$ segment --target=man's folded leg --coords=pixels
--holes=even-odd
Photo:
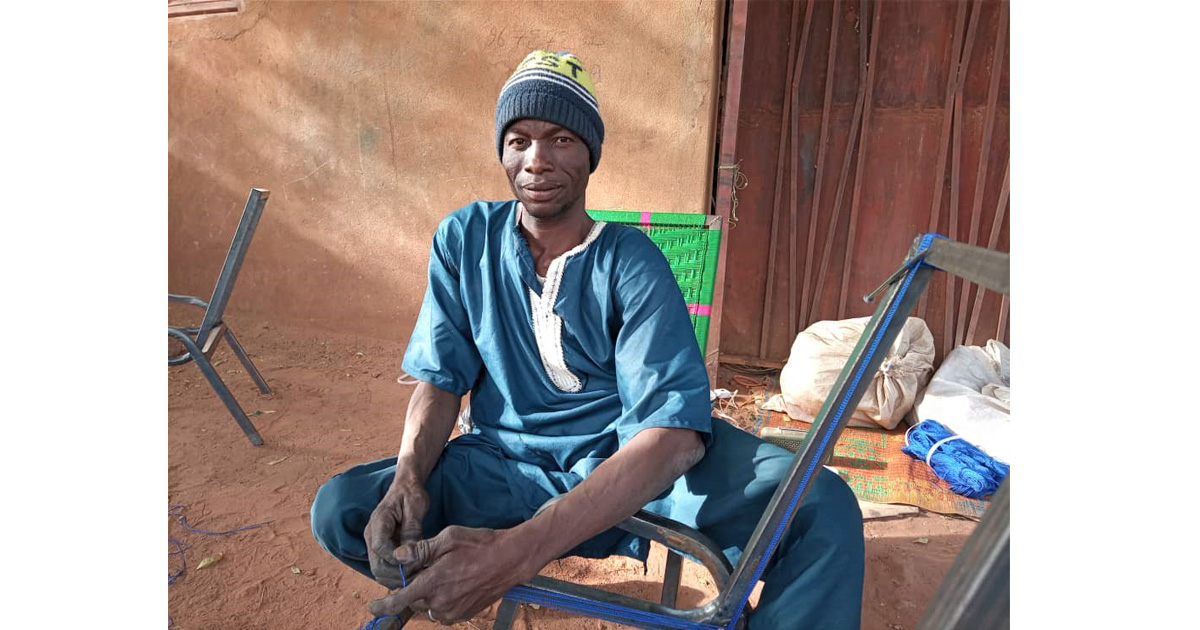
[[[761,579],[766,582],[756,610],[750,618],[750,628],[780,630],[790,628],[857,629],[860,624],[864,561],[864,548],[861,514],[852,491],[839,476],[823,467],[815,478]],[[779,484],[790,467],[794,454],[714,418],[712,443],[704,458],[677,482],[669,495],[646,506],[647,510],[692,526],[709,536],[721,547],[732,564],[737,564],[752,533]]]
[[[429,509],[423,521],[424,537],[430,538],[451,524],[468,527],[507,528],[524,521],[534,514],[527,497],[514,495],[514,489],[524,490],[524,494],[539,492],[514,478],[513,462],[505,459],[497,447],[480,436],[467,434],[449,442],[425,485],[429,498]],[[391,486],[397,459],[393,457],[355,466],[329,480],[319,489],[311,509],[311,525],[314,536],[320,545],[333,556],[362,574],[371,577],[364,535],[364,531],[373,511]],[[551,495],[544,494],[542,502]]]

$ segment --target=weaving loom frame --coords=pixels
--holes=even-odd
[[[1008,254],[954,242],[933,233],[917,236],[900,269],[865,300],[869,301],[877,293],[885,290],[886,298],[880,302],[809,431],[746,546],[742,558],[731,573],[714,572],[719,590],[717,597],[700,607],[682,610],[537,575],[528,585],[516,587],[503,600],[493,629],[509,628],[516,611],[516,601],[533,602],[562,610],[653,629],[682,628],[743,628],[748,598],[807,491],[809,477],[832,458],[833,447],[851,415],[845,411],[856,408],[871,378],[864,382],[861,376],[875,374],[928,284],[933,270],[944,270],[999,292],[1008,293]],[[649,525],[648,537],[665,543],[671,549],[683,547],[711,548],[712,543],[688,536],[687,528],[657,516],[660,522],[646,521],[649,514],[642,511],[618,527],[638,534],[637,522]],[[629,614],[623,618],[611,608],[627,607]],[[981,567],[980,571],[994,571],[994,564]],[[604,605],[589,608],[580,601]],[[1007,525],[1002,529],[1007,550]]]
[[[721,217],[696,213],[670,213],[603,210],[586,210],[593,220],[632,226],[642,230],[656,244],[666,257],[687,304],[694,331],[702,354],[707,346],[708,330],[710,324],[721,235]]]

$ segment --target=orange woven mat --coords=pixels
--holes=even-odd
[[[938,478],[926,464],[903,453],[905,424],[901,424],[899,428],[891,431],[846,427],[840,436],[829,464],[845,479],[859,499],[879,503],[897,503],[911,505],[942,514],[956,514],[976,518],[981,517],[989,504],[987,500],[971,499],[954,493],[946,482]],[[790,419],[785,413],[761,410],[754,431],[757,435],[765,427],[781,427],[799,429],[810,429],[810,423]]]

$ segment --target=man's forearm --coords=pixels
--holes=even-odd
[[[397,477],[409,477],[422,485],[433,469],[453,429],[459,410],[461,397],[426,382],[420,382],[410,400],[404,424],[396,472]]]
[[[514,528],[511,533],[523,548],[532,550],[528,566],[522,568],[530,577],[551,561],[560,557],[579,544],[627,519],[660,494],[704,456],[704,447],[698,433],[687,429],[650,428],[639,433],[591,474],[588,478],[534,518]]]

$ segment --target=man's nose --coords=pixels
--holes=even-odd
[[[532,173],[539,173],[553,168],[549,158],[549,144],[541,141],[536,140],[531,142],[529,149],[525,153],[525,170]]]

